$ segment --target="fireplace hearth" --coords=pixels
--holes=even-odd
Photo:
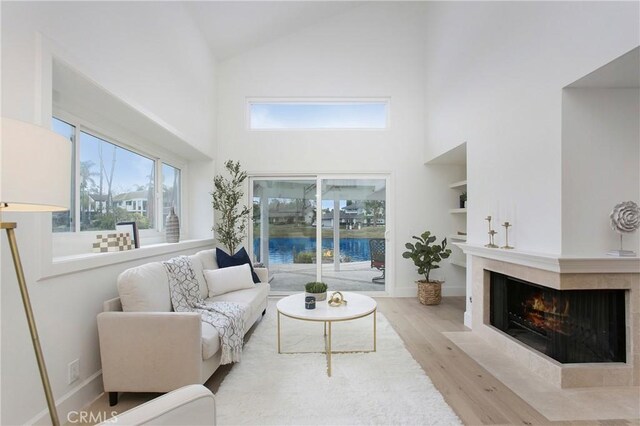
[[[562,363],[589,363],[626,362],[625,290],[558,290],[541,286],[496,272],[490,272],[490,324],[528,346]]]

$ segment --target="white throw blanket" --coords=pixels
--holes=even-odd
[[[201,297],[198,282],[190,260],[187,256],[179,256],[163,263],[168,275],[171,300],[175,312],[199,312],[203,321],[210,324],[217,330],[220,337],[222,351],[221,364],[227,364],[240,361],[243,347],[243,339],[245,326],[243,317],[245,309],[241,304],[229,302],[207,302]]]

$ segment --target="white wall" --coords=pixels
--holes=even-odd
[[[218,168],[227,159],[239,160],[244,168],[253,174],[338,173],[390,173],[392,181],[390,207],[394,214],[388,251],[392,250],[395,267],[387,282],[388,287],[394,282],[393,294],[415,296],[417,273],[411,263],[401,257],[405,243],[414,235],[428,229],[443,238],[450,229],[449,217],[445,207],[450,195],[448,185],[456,178],[425,167],[422,160],[423,126],[423,39],[422,20],[423,4],[381,3],[357,7],[343,14],[219,64],[218,75]],[[385,131],[248,131],[245,121],[246,97],[390,97],[391,128]],[[456,284],[448,283],[445,287],[449,292]],[[442,272],[447,276],[447,264]]]
[[[212,158],[215,152],[214,61],[195,25],[180,3],[2,2],[2,115],[27,121],[47,123],[43,112],[51,109],[51,64],[42,63],[40,36],[62,56],[64,61],[113,94],[180,136],[189,144]],[[103,301],[116,295],[115,280],[120,271],[136,264],[170,257],[183,251],[134,260],[39,281],[44,256],[51,252],[50,215],[7,214],[2,220],[18,221],[17,237],[55,398],[63,404],[60,414],[64,423],[65,409],[79,409],[102,391],[99,374],[100,366],[95,317],[102,309]],[[6,239],[1,235],[1,329],[2,333],[1,424],[23,424],[41,414],[46,407]],[[195,214],[190,218],[192,237],[210,237],[212,218],[208,192],[215,168],[212,161],[204,161],[189,168],[190,196],[184,201]],[[67,385],[67,364],[75,358],[80,358],[80,382]]]
[[[186,141],[212,157],[215,148],[211,143],[214,138],[214,82],[211,77],[214,72],[214,61],[200,33],[189,15],[180,3],[98,2],[2,2],[2,57],[10,66],[3,66],[3,114],[31,121],[39,117],[33,101],[36,95],[37,43],[36,36],[38,31],[66,51],[66,60],[74,60],[71,65],[121,99],[183,135]]]
[[[426,20],[425,121],[426,129],[425,158],[430,159],[467,140],[469,193],[468,232],[470,244],[485,244],[487,240],[485,216],[493,211],[503,211],[501,221],[508,219],[514,222],[511,235],[516,247],[523,250],[557,254],[561,252],[561,88],[640,44],[639,4],[635,2],[429,2],[427,6]],[[503,228],[493,227],[499,231],[498,241],[503,244]]]
[[[562,254],[566,256],[600,257],[610,250],[619,248],[619,237],[610,227],[608,215],[615,204],[629,200],[639,202],[640,192],[640,93],[639,89],[569,88],[563,91],[562,104],[562,192]],[[640,252],[638,232],[624,236],[625,249]]]

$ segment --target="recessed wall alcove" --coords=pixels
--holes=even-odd
[[[608,215],[616,203],[632,200],[638,203],[640,194],[640,46],[563,88],[562,93],[562,255],[582,257],[602,256],[611,250],[620,248],[619,235],[611,230]],[[624,235],[624,248],[640,254],[640,232]]]

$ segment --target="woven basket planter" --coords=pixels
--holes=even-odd
[[[421,281],[417,281],[418,289],[418,298],[420,302],[425,305],[436,305],[441,303],[441,290],[442,282],[438,281],[427,282]]]

